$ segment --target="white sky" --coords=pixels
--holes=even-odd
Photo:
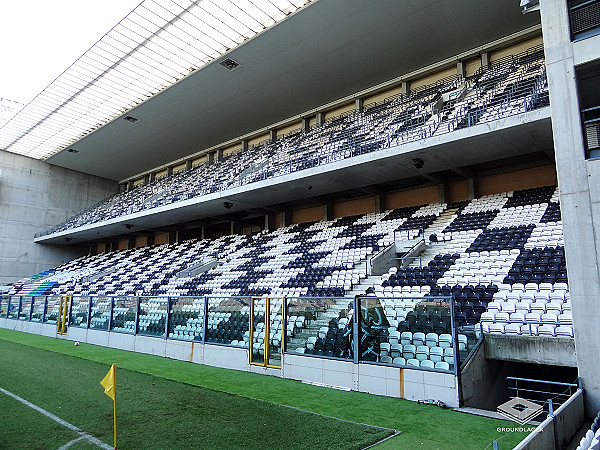
[[[0,98],[8,99],[26,104],[38,94],[143,0],[104,0],[100,1],[84,0],[1,0],[0,5]]]

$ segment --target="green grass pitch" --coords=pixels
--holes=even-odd
[[[125,449],[267,448],[272,449],[362,449],[391,435],[390,429],[398,430],[400,434],[376,446],[377,449],[484,449],[494,439],[501,440],[501,448],[513,448],[526,434],[498,432],[498,427],[514,427],[513,423],[469,415],[403,400],[318,387],[295,381],[212,367],[85,344],[74,346],[72,342],[0,329],[0,386],[71,423],[112,446],[112,402],[99,383],[114,361],[117,365],[118,448]],[[0,449],[56,449],[75,439],[78,435],[0,392]],[[86,441],[80,441],[68,448],[76,450],[98,448]]]

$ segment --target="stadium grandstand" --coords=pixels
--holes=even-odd
[[[401,2],[346,0],[145,0],[0,128],[0,189],[2,205],[0,247],[0,327],[370,393],[491,411],[515,396],[543,404],[550,420],[563,413],[573,418],[563,442],[600,411],[600,313],[600,162],[600,1],[564,0],[426,0]],[[597,448],[596,420],[580,448]]]

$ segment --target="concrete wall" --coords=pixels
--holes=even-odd
[[[547,417],[536,429],[514,448],[516,450],[551,450],[568,448],[569,444],[577,432],[584,422],[583,391],[579,390],[556,410],[553,417],[551,416]]]
[[[485,357],[490,359],[559,366],[576,367],[577,363],[574,340],[569,338],[548,337],[540,336],[529,336],[525,337],[521,336],[508,335],[488,334],[484,341],[485,353]]]
[[[552,117],[552,124],[562,216],[568,219],[563,221],[565,246],[572,306],[575,342],[579,372],[586,394],[586,412],[590,417],[600,409],[600,379],[598,375],[600,367],[598,356],[600,348],[600,269],[600,160],[586,160],[580,120],[575,74],[575,66],[600,57],[600,37],[596,36],[574,43],[570,41],[567,2],[540,0],[541,14]]]
[[[35,234],[58,224],[117,191],[118,187],[116,182],[107,180],[51,165],[41,161],[0,150],[0,283],[13,282],[25,276],[30,276],[87,253],[88,248],[34,244],[33,239]]]
[[[65,339],[109,347],[149,354],[218,367],[280,377],[331,386],[379,395],[416,400],[432,399],[442,401],[450,407],[458,407],[458,388],[457,377],[453,374],[432,371],[416,370],[371,364],[355,364],[349,361],[343,361],[288,354],[283,355],[282,369],[279,369],[250,365],[248,349],[214,345],[204,345],[200,343],[167,339],[73,327],[69,328]],[[0,327],[13,330],[52,337],[56,337],[56,325],[0,318]]]

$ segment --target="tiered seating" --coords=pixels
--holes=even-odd
[[[478,71],[475,75],[465,80],[453,77],[419,89],[406,96],[392,97],[379,104],[367,105],[364,112],[347,114],[334,118],[319,126],[307,131],[298,130],[273,142],[264,142],[244,151],[233,154],[218,162],[198,166],[112,196],[51,230],[47,233],[58,232],[233,188],[389,147],[516,114],[547,105],[548,101],[543,51],[537,47],[530,51],[495,63],[488,69]],[[451,92],[452,100],[443,101]]]
[[[455,304],[454,322],[469,340],[463,347],[467,351],[477,336],[479,321],[484,332],[506,334],[573,337],[570,296],[568,290],[563,238],[557,187],[551,186],[485,196],[461,207],[436,236],[436,242],[444,244],[444,250],[423,267],[392,267],[379,284],[367,290],[367,294],[379,298],[390,326],[388,333],[382,334],[381,352],[374,352],[380,362],[401,361],[398,353],[391,354],[393,344],[401,345],[394,350],[403,353],[405,345],[409,346],[408,356],[422,344],[406,340],[397,344],[394,339],[404,333],[422,333],[427,337],[431,332],[439,337],[449,332],[449,312],[440,313],[439,308],[427,303],[427,297],[452,296]],[[422,348],[421,361],[425,361],[426,350]],[[435,350],[434,355],[437,360],[439,350]]]
[[[576,450],[600,450],[600,411],[594,419],[589,429],[586,433],[581,439],[578,446],[577,446]]]

